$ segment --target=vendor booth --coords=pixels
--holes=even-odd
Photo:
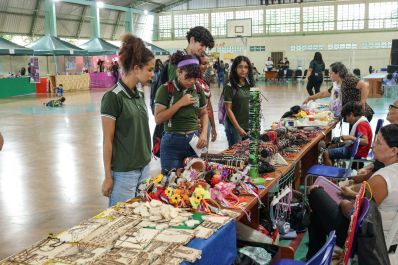
[[[18,69],[19,72],[13,70],[13,63],[15,56],[33,55],[33,50],[16,44],[5,39],[0,37],[0,58],[2,58],[0,64],[0,98],[30,94],[35,92],[35,85],[30,82],[30,77],[21,76],[20,69]],[[6,59],[8,56],[8,60]],[[15,77],[18,76],[18,78]]]
[[[89,56],[108,55],[117,55],[119,48],[116,46],[107,42],[101,38],[95,38],[79,46],[83,49],[87,50]],[[112,72],[105,72],[98,71],[90,73],[90,89],[101,88],[109,88],[113,86],[117,81]],[[87,66],[87,70],[90,70],[90,67]],[[88,59],[92,61],[92,58],[88,58]]]
[[[34,50],[34,56],[52,56],[54,61],[55,67],[55,71],[56,75],[50,75],[49,81],[50,91],[53,92],[58,85],[61,84],[63,85],[65,91],[76,90],[89,90],[89,75],[82,76],[78,75],[59,75],[58,63],[56,56],[82,56],[87,55],[87,51],[71,44],[56,37],[48,35],[46,35],[41,38],[32,44],[28,45],[28,47]]]

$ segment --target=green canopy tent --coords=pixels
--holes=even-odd
[[[34,50],[33,55],[38,56],[53,56],[54,61],[56,70],[58,74],[58,67],[55,56],[83,56],[87,55],[87,51],[67,42],[62,40],[55,36],[45,35],[36,41],[28,45],[28,47]],[[48,58],[47,60],[47,68],[48,66]]]
[[[36,41],[26,46],[34,50],[34,55],[43,56],[59,55],[62,56],[82,56],[87,55],[87,51],[69,43],[58,38],[50,35],[45,35]]]
[[[146,42],[144,42],[147,47],[155,54],[153,55],[169,55],[170,53],[166,50],[159,47],[153,44]]]
[[[9,66],[11,73],[12,71],[12,63],[13,61],[12,56],[22,56],[31,55],[33,54],[33,50],[14,43],[5,39],[1,37],[0,38],[0,56],[4,56],[9,55]]]
[[[103,55],[111,55],[118,54],[119,49],[120,48],[116,46],[108,42],[107,42],[101,38],[95,38],[79,46],[81,48],[88,51],[88,55],[90,56]]]
[[[31,55],[33,54],[33,50],[14,43],[5,39],[1,37],[0,38],[0,55]]]

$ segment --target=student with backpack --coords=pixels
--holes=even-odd
[[[184,55],[200,56],[205,52],[207,48],[212,49],[214,46],[214,40],[209,30],[201,26],[197,26],[190,29],[187,34],[186,37],[188,44],[185,50],[181,51]],[[157,91],[160,87],[168,81],[173,81],[176,77],[177,70],[177,66],[170,62],[170,59],[168,63],[165,62],[161,75],[157,82],[153,86],[154,89],[151,89],[151,106],[155,106],[155,99]],[[153,139],[153,145],[152,154],[156,157],[160,157],[160,145],[164,130],[163,124],[158,124],[155,128],[152,139]]]
[[[206,98],[204,93],[196,83],[201,76],[199,61],[195,56],[189,55],[185,55],[182,51],[178,51],[169,59],[173,65],[177,65],[176,79],[168,82],[160,87],[157,92],[155,100],[155,120],[156,124],[164,124],[165,131],[161,140],[160,150],[161,166],[163,173],[183,166],[183,160],[188,157],[196,156],[196,154],[190,145],[190,142],[193,137],[199,137],[196,148],[201,149],[207,146],[208,115],[206,105]],[[201,129],[200,136],[198,132],[198,124],[197,119],[200,114]]]
[[[239,56],[234,59],[231,69],[230,77],[229,81],[225,87],[223,93],[223,97],[226,115],[224,123],[226,136],[227,138],[229,147],[241,141],[246,136],[249,129],[249,106],[250,88],[255,86],[255,83],[253,75],[253,67],[248,57],[244,56]]]

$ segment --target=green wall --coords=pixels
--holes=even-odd
[[[28,77],[22,77],[18,78],[1,78],[0,81],[0,98],[4,98],[21,95],[32,94],[30,93],[35,93],[36,91],[35,83],[30,83],[30,78]]]

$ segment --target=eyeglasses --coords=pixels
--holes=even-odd
[[[391,110],[393,108],[398,109],[398,107],[394,105],[390,104],[392,105],[389,105],[389,110]]]

